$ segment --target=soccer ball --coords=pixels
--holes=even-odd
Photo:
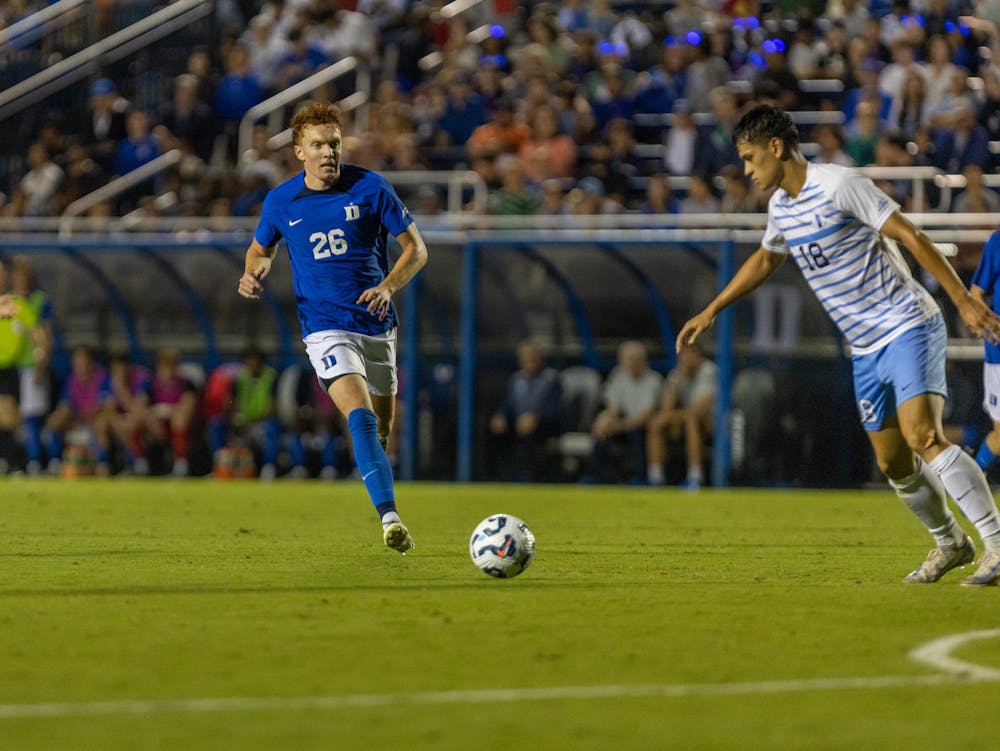
[[[510,578],[516,576],[529,566],[535,555],[535,537],[524,522],[517,517],[505,514],[496,514],[485,519],[477,525],[470,538],[469,549],[472,562],[485,573],[498,578]]]

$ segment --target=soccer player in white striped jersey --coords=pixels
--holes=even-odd
[[[820,301],[851,346],[856,405],[879,466],[902,501],[926,526],[938,544],[919,567],[903,579],[908,583],[929,583],[975,559],[975,547],[947,507],[947,492],[975,527],[985,546],[975,572],[961,581],[965,585],[992,585],[1000,580],[1000,516],[984,475],[974,459],[946,440],[942,427],[942,411],[947,391],[945,379],[946,330],[938,305],[910,273],[893,240],[903,243],[919,264],[936,278],[973,334],[992,342],[1000,341],[1000,318],[980,299],[972,295],[933,244],[899,211],[900,207],[860,173],[840,166],[807,163],[799,149],[798,130],[786,113],[772,106],[759,106],[745,114],[734,130],[733,140],[748,175],[762,190],[776,188],[768,205],[768,221],[761,247],[745,262],[718,296],[683,326],[677,338],[678,351],[712,326],[719,312],[762,285],[791,254]]]

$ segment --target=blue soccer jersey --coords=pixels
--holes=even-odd
[[[383,334],[397,325],[397,312],[392,302],[385,318],[380,320],[356,301],[363,291],[379,284],[389,272],[387,245],[388,232],[397,237],[411,225],[414,219],[386,179],[377,173],[357,166],[344,164],[337,184],[329,190],[319,191],[306,188],[304,171],[268,192],[254,237],[263,247],[270,247],[283,237],[288,247],[298,312],[303,338],[318,331],[339,330],[369,335]]]
[[[984,290],[987,299],[993,311],[1000,311],[1000,230],[992,234],[983,249],[980,262],[970,283]],[[985,362],[991,364],[1000,364],[1000,347],[984,339],[985,355]]]

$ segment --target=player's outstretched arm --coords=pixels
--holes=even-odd
[[[993,312],[981,296],[973,295],[965,286],[949,262],[941,255],[923,232],[917,228],[903,215],[897,211],[892,214],[882,226],[881,232],[890,238],[903,243],[922,267],[932,274],[955,305],[965,324],[974,335],[994,343],[1000,342],[1000,316]]]
[[[386,277],[377,285],[362,292],[355,304],[366,305],[370,313],[382,320],[388,312],[392,295],[408,283],[428,261],[428,251],[426,245],[415,224],[412,224],[396,238],[402,249],[401,254]]]
[[[245,261],[245,270],[238,283],[238,293],[242,296],[249,299],[259,299],[263,288],[261,281],[269,273],[273,259],[276,253],[276,246],[267,249],[254,238],[247,251]]]
[[[675,345],[677,353],[683,346],[695,342],[700,335],[714,324],[716,318],[721,311],[757,288],[773,274],[784,263],[785,254],[772,252],[761,246],[739,269],[733,278],[712,302],[701,312],[685,323],[678,334]]]

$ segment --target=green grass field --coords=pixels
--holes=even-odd
[[[957,645],[951,656],[983,667],[967,680],[913,660],[910,650],[945,636],[1000,628],[1000,588],[962,588],[958,571],[934,586],[904,587],[899,579],[923,559],[931,540],[890,492],[702,491],[606,487],[403,485],[399,505],[419,547],[404,558],[383,548],[375,515],[358,483],[239,483],[103,480],[6,481],[0,487],[0,746],[4,751],[158,749],[467,749],[480,747],[546,749],[872,749],[991,748],[1000,733],[1000,634]],[[495,581],[476,570],[467,557],[468,536],[478,520],[499,511],[525,518],[537,537],[537,559],[521,578]]]

